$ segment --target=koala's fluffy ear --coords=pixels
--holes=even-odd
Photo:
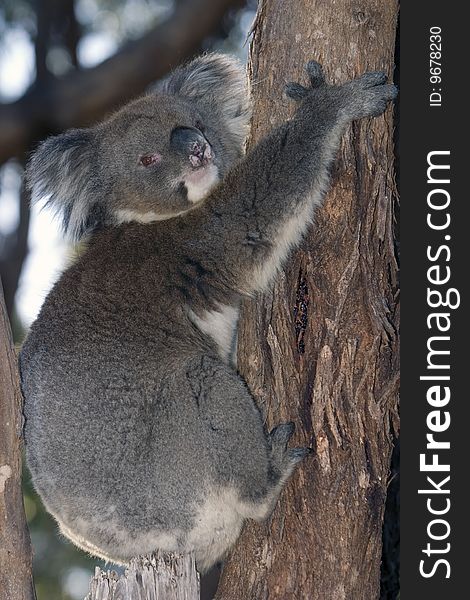
[[[102,224],[105,216],[104,201],[102,186],[96,172],[99,163],[97,159],[97,148],[92,130],[74,129],[60,135],[49,138],[42,142],[33,154],[27,166],[26,174],[27,184],[32,193],[32,202],[44,201],[44,205],[52,208],[54,212],[61,216],[63,230],[72,240],[76,241]]]
[[[248,80],[243,65],[236,59],[227,55],[212,53],[198,57],[188,64],[177,69],[163,82],[162,91],[171,94],[177,94],[194,100],[199,109],[207,114],[210,119],[218,115],[236,144],[243,146],[248,130],[249,122],[251,115],[251,107]]]

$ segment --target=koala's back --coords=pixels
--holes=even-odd
[[[187,226],[182,233],[172,224],[163,223],[156,225],[128,225],[107,230],[95,235],[76,263],[63,274],[46,299],[22,349],[22,362],[47,361],[55,373],[62,367],[87,371],[104,368],[114,377],[122,373],[121,362],[131,360],[135,365],[162,361],[161,352],[169,361],[194,352],[195,346],[209,351],[187,317],[189,306],[198,304],[199,277],[185,273],[187,258],[181,243],[181,236],[187,237]],[[111,373],[115,362],[120,373]]]
[[[169,550],[184,549],[192,535],[202,544],[203,533],[193,533],[202,510],[214,519],[214,507],[207,509],[211,495],[230,492],[230,484],[240,471],[239,488],[232,496],[232,505],[238,493],[249,494],[254,479],[265,492],[267,485],[267,449],[260,415],[240,378],[217,358],[215,347],[188,319],[188,301],[197,306],[201,282],[191,282],[181,241],[182,231],[167,227],[134,226],[111,230],[97,236],[83,256],[64,274],[49,295],[23,347],[20,362],[25,405],[25,434],[28,462],[34,482],[49,511],[57,518],[64,533],[84,549],[118,562],[158,547]],[[222,543],[229,546],[240,530],[242,519],[232,507],[229,516],[221,514],[219,526],[229,538]],[[246,450],[257,459],[247,465]],[[236,432],[234,444],[226,433],[232,429]],[[168,251],[173,261],[164,260]]]

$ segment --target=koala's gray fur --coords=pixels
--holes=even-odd
[[[309,62],[310,87],[290,83],[286,92],[300,103],[293,119],[275,129],[243,159],[243,144],[250,116],[243,71],[234,60],[218,55],[207,55],[174,72],[160,90],[135,101],[92,129],[72,131],[44,142],[34,154],[27,173],[35,196],[46,196],[50,204],[62,211],[64,229],[76,239],[90,233],[85,252],[62,276],[49,295],[22,349],[20,362],[26,417],[25,436],[28,462],[36,488],[64,534],[90,553],[119,563],[160,548],[167,551],[195,551],[199,570],[206,570],[226,553],[237,537],[245,518],[264,519],[270,514],[284,482],[308,450],[286,448],[294,426],[285,423],[267,434],[260,414],[246,386],[231,363],[240,300],[267,287],[293,247],[301,240],[326,187],[328,169],[344,129],[351,120],[380,114],[397,92],[382,73],[370,73],[338,87],[326,85],[318,63]]]

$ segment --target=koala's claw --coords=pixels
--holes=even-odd
[[[377,72],[368,72],[359,77],[351,82],[351,84],[360,86],[364,89],[368,89],[374,87],[385,84],[388,79],[386,73],[381,71]]]
[[[344,100],[343,111],[343,116],[348,120],[352,120],[367,117],[373,117],[378,116],[384,112],[388,103],[396,98],[398,91],[396,87],[392,84],[387,84],[387,75],[383,72],[368,72],[340,87],[340,91],[343,95]]]
[[[288,82],[285,87],[285,92],[287,96],[293,100],[297,101],[301,101],[308,93],[308,89],[302,85],[298,83],[294,82]]]
[[[389,84],[383,85],[377,84],[377,85],[367,90],[368,97],[364,104],[364,112],[358,116],[366,116],[373,117],[378,116],[384,112],[389,102],[396,98],[398,91],[395,85]]]
[[[279,425],[272,429],[270,433],[271,442],[273,446],[281,446],[285,449],[295,430],[295,424],[292,422],[288,422]]]
[[[288,472],[298,463],[313,452],[312,448],[301,447],[287,448],[288,443],[292,436],[295,430],[295,426],[293,422],[289,422],[278,425],[269,434],[271,442],[271,453],[274,463],[281,472]]]
[[[296,82],[289,82],[285,87],[285,92],[288,97],[296,101],[300,101],[306,97],[311,89],[320,87],[326,84],[322,66],[317,62],[312,60],[308,62],[305,68],[310,80],[310,89]]]
[[[312,88],[319,87],[325,84],[325,78],[322,66],[317,62],[312,60],[307,63],[305,68],[309,77]]]
[[[287,451],[288,458],[291,464],[296,464],[301,461],[305,458],[313,453],[313,449],[308,447],[297,447],[291,449]]]

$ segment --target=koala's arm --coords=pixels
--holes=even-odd
[[[288,84],[287,94],[300,102],[294,118],[275,129],[265,138],[229,173],[204,206],[204,223],[201,235],[219,261],[218,266],[231,286],[243,293],[249,294],[266,287],[290,251],[301,239],[313,217],[314,209],[321,201],[328,182],[328,169],[338,148],[341,135],[349,122],[363,117],[379,115],[385,110],[387,103],[396,96],[396,87],[386,84],[386,76],[382,73],[368,73],[357,79],[340,86],[326,86],[320,64],[311,61],[307,67],[311,85],[308,89],[298,84]]]

